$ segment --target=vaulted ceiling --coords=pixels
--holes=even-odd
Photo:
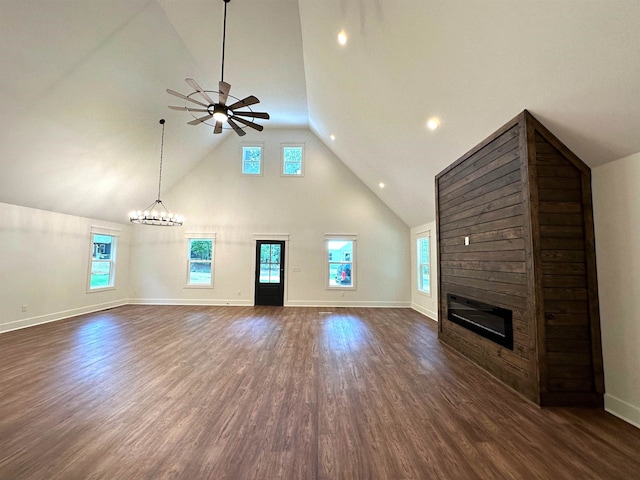
[[[434,220],[434,175],[524,109],[528,109],[587,163],[593,167],[640,151],[640,3],[636,0],[322,0],[232,0],[228,6],[225,78],[235,96],[257,95],[260,109],[272,114],[264,128],[309,128],[410,227]],[[215,0],[0,0],[0,201],[66,213],[122,222],[132,207],[148,203],[156,193],[161,117],[166,119],[163,183],[165,192],[231,134],[213,135],[209,126],[187,126],[188,114],[167,109],[181,102],[164,91],[168,88],[189,94],[184,78],[193,77],[206,89],[215,90],[220,76],[223,1]],[[425,125],[431,116],[440,119],[440,128],[431,132]],[[341,47],[335,38],[342,29],[348,34],[348,43]]]

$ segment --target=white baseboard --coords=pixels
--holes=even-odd
[[[432,320],[437,322],[438,317],[437,312],[435,312],[415,303],[411,303],[411,308],[428,317]]]
[[[205,306],[253,306],[253,301],[248,300],[228,299],[215,299],[211,300],[207,299],[164,299],[142,298],[131,298],[127,300],[127,304],[136,305],[182,305]]]
[[[608,412],[631,424],[640,429],[640,407],[628,403],[612,395],[605,393],[604,397],[605,409]]]
[[[3,333],[42,324],[65,319],[81,315],[95,312],[128,304],[126,300],[118,300],[89,306],[76,308],[35,317],[33,317],[17,320],[3,324],[0,324],[0,333]]]
[[[409,308],[411,303],[405,302],[388,302],[382,301],[378,302],[374,301],[332,301],[310,300],[303,300],[299,301],[287,301],[284,306],[311,307],[356,307],[379,308]]]

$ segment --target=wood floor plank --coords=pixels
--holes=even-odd
[[[0,335],[0,479],[231,479],[357,480],[362,479],[640,479],[640,431],[601,410],[540,409],[437,340],[436,323],[409,309],[158,306],[126,306]]]

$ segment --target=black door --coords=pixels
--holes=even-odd
[[[285,241],[274,241],[258,240],[256,243],[256,261],[255,284],[255,305],[267,305],[282,306],[284,298],[284,263]]]

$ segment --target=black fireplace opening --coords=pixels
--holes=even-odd
[[[447,294],[448,318],[451,321],[507,348],[513,350],[513,336],[512,311],[507,309],[491,305],[474,300],[451,294]]]

